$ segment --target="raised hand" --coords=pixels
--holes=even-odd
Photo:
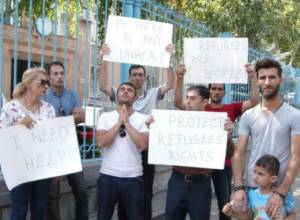
[[[186,69],[184,64],[179,64],[179,65],[176,71],[177,78],[183,80],[184,78],[185,72],[186,74]]]
[[[246,71],[248,75],[249,78],[251,79],[257,76],[256,75],[255,69],[253,65],[253,64],[248,63],[248,64],[245,65]]]
[[[104,55],[106,55],[110,54],[110,49],[107,44],[103,44],[100,50],[100,59],[102,60]]]

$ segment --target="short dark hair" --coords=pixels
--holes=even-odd
[[[278,159],[275,156],[267,154],[265,155],[264,155],[257,160],[255,165],[261,167],[265,168],[270,175],[278,176],[280,167],[280,163]]]
[[[202,85],[194,85],[190,87],[189,87],[188,91],[192,91],[192,90],[197,92],[199,96],[200,96],[204,99],[209,99],[209,91],[207,87]]]
[[[220,84],[218,83],[209,83],[208,86],[209,91],[211,88],[212,84]],[[219,83],[223,85],[224,91],[225,89],[225,84],[221,83]]]
[[[282,75],[282,69],[281,64],[277,61],[273,59],[267,58],[263,58],[261,59],[256,61],[255,66],[255,70],[257,74],[257,78],[258,76],[258,70],[263,69],[276,68],[278,73],[278,75],[281,79]]]
[[[49,74],[50,76],[50,71],[52,66],[57,66],[55,65],[62,67],[65,72],[64,64],[60,61],[55,60],[57,61],[52,61],[49,65],[47,69],[48,76]]]
[[[131,65],[131,67],[129,69],[129,77],[131,74],[132,69],[135,69],[142,68],[144,72],[144,75],[146,75],[146,71],[144,66],[142,65]]]
[[[135,92],[135,97],[137,94],[137,90],[134,84],[128,81],[126,82],[121,83],[117,89],[117,96],[119,91],[119,90],[123,85],[127,85],[133,88]]]

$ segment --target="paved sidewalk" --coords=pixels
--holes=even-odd
[[[293,193],[295,198],[296,208],[297,215],[297,219],[300,219],[300,173],[298,173],[298,175],[295,181],[293,188]],[[210,220],[218,220],[218,213],[217,202],[215,197],[213,197],[212,204],[211,216]],[[164,217],[159,217],[161,218],[156,217],[158,218],[154,218],[153,220],[164,220]],[[90,218],[90,220],[96,220],[96,215],[94,218]],[[117,219],[116,215],[114,215],[113,220],[115,220]],[[187,219],[188,220],[189,220],[188,216]]]

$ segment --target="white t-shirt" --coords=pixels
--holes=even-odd
[[[142,167],[141,150],[136,145],[130,137],[125,128],[126,136],[122,138],[120,135],[117,135],[111,146],[104,147],[102,151],[103,155],[103,159],[102,164],[100,169],[100,173],[101,173],[117,177],[135,177],[142,176],[143,172]],[[109,130],[118,122],[119,118],[119,114],[115,109],[114,111],[102,113],[100,116],[98,123],[97,130]],[[129,117],[129,123],[139,132],[148,132],[148,128],[146,127],[145,123],[147,116],[140,113],[136,111]]]
[[[251,136],[250,157],[245,171],[246,183],[247,186],[255,187],[254,178],[254,170],[256,161],[265,154],[274,155],[280,161],[279,184],[283,180],[290,156],[291,138],[292,136],[300,134],[300,111],[284,102],[275,113],[270,114],[264,113],[260,105],[259,105],[246,111],[242,116],[239,125],[239,134],[244,135]]]

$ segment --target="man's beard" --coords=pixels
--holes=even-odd
[[[215,99],[210,98],[211,103],[218,104],[220,104],[222,102],[222,98],[217,100]]]
[[[128,106],[128,107],[132,105],[132,102],[128,101],[121,101],[123,100],[117,102],[119,103],[117,104],[124,105]]]
[[[261,87],[259,89],[261,93],[262,94],[264,99],[269,100],[274,99],[279,93],[280,87],[281,86],[277,85],[272,92],[266,95],[265,96]]]

